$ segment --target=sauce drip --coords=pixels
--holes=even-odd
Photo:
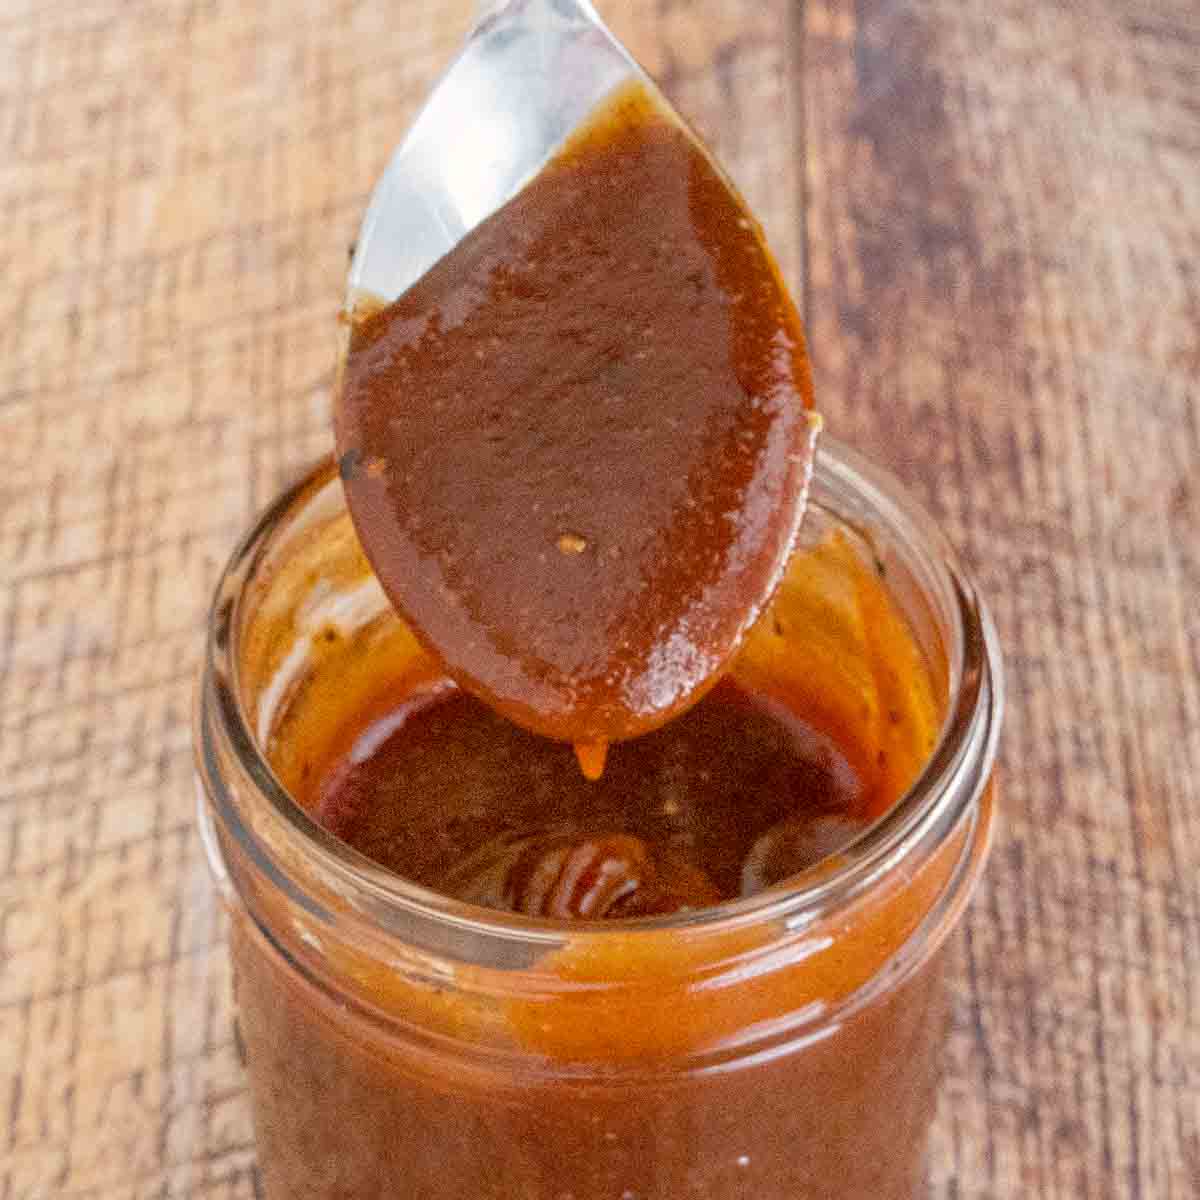
[[[594,742],[576,742],[574,747],[578,763],[585,778],[595,781],[602,777],[608,752],[608,741],[596,741]]]
[[[354,324],[335,419],[341,473],[359,537],[394,607],[455,680],[511,720],[544,736],[577,744],[583,774],[599,777],[606,743],[647,732],[694,703],[714,681],[780,580],[802,515],[816,429],[802,328],[757,226],[706,154],[640,84],[620,91],[511,202],[471,232],[400,299]]]

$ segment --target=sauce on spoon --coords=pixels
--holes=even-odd
[[[354,324],[334,424],[349,506],[361,541],[388,596],[410,627],[462,686],[522,727],[575,744],[585,775],[599,777],[608,743],[652,730],[694,703],[711,686],[778,584],[801,519],[817,429],[801,323],[754,219],[697,141],[639,83],[623,87],[508,204],[478,226],[397,301]]]

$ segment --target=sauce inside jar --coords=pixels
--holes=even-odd
[[[600,918],[658,915],[756,893],[835,852],[862,830],[862,783],[835,741],[812,727],[787,702],[723,681],[691,710],[652,734],[613,747],[604,776],[596,783],[582,777],[569,747],[530,734],[445,680],[393,697],[383,694],[351,725],[308,802],[320,821],[367,856],[416,882],[464,900],[531,916]]]
[[[772,608],[755,627],[727,675],[692,708],[656,731],[613,746],[603,778],[589,782],[577,768],[570,747],[519,728],[456,684],[396,621],[390,640],[340,639],[327,629],[316,641],[325,686],[300,692],[276,746],[273,765],[315,819],[367,856],[405,878],[458,899],[505,911],[557,918],[632,918],[700,908],[774,886],[844,848],[908,787],[932,745],[938,723],[932,678],[910,631],[854,545],[839,534],[797,554]]]
[[[943,1014],[936,966],[898,980],[887,967],[924,922],[959,857],[960,838],[918,872],[897,871],[848,910],[792,928],[777,918],[691,920],[683,910],[784,883],[779,876],[812,862],[850,833],[888,809],[926,762],[944,707],[945,671],[924,657],[866,544],[842,524],[824,536],[818,508],[771,607],[750,633],[725,678],[687,713],[645,737],[616,745],[602,781],[588,784],[573,766],[570,749],[514,727],[451,682],[382,602],[344,514],[306,526],[285,562],[275,563],[244,680],[247,711],[270,713],[268,754],[279,780],[325,825],[388,869],[465,900],[563,919],[510,950],[507,938],[461,959],[455,921],[452,955],[402,933],[359,940],[363,909],[342,910],[340,893],[320,892],[334,919],[320,924],[288,895],[267,895],[267,924],[294,957],[279,954],[254,920],[237,921],[237,975],[268,1197],[416,1195],[458,1200],[636,1195],[641,1200],[782,1200],[818,1196],[906,1200],[917,1192],[920,1142],[931,1110]],[[674,922],[620,919],[670,908]]]

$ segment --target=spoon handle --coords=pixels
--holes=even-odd
[[[512,23],[536,26],[540,20],[543,24],[553,17],[573,23],[581,21],[604,28],[602,20],[590,0],[475,0],[475,23],[477,27],[489,19],[503,15],[510,16]]]

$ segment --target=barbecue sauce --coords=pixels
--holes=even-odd
[[[584,775],[601,775],[607,743],[648,732],[694,703],[713,683],[779,583],[802,515],[816,429],[802,328],[757,224],[701,146],[637,84],[622,89],[509,203],[477,227],[396,302],[353,323],[335,421],[341,470],[356,530],[391,602],[452,678],[507,719],[543,736],[576,743]]]

